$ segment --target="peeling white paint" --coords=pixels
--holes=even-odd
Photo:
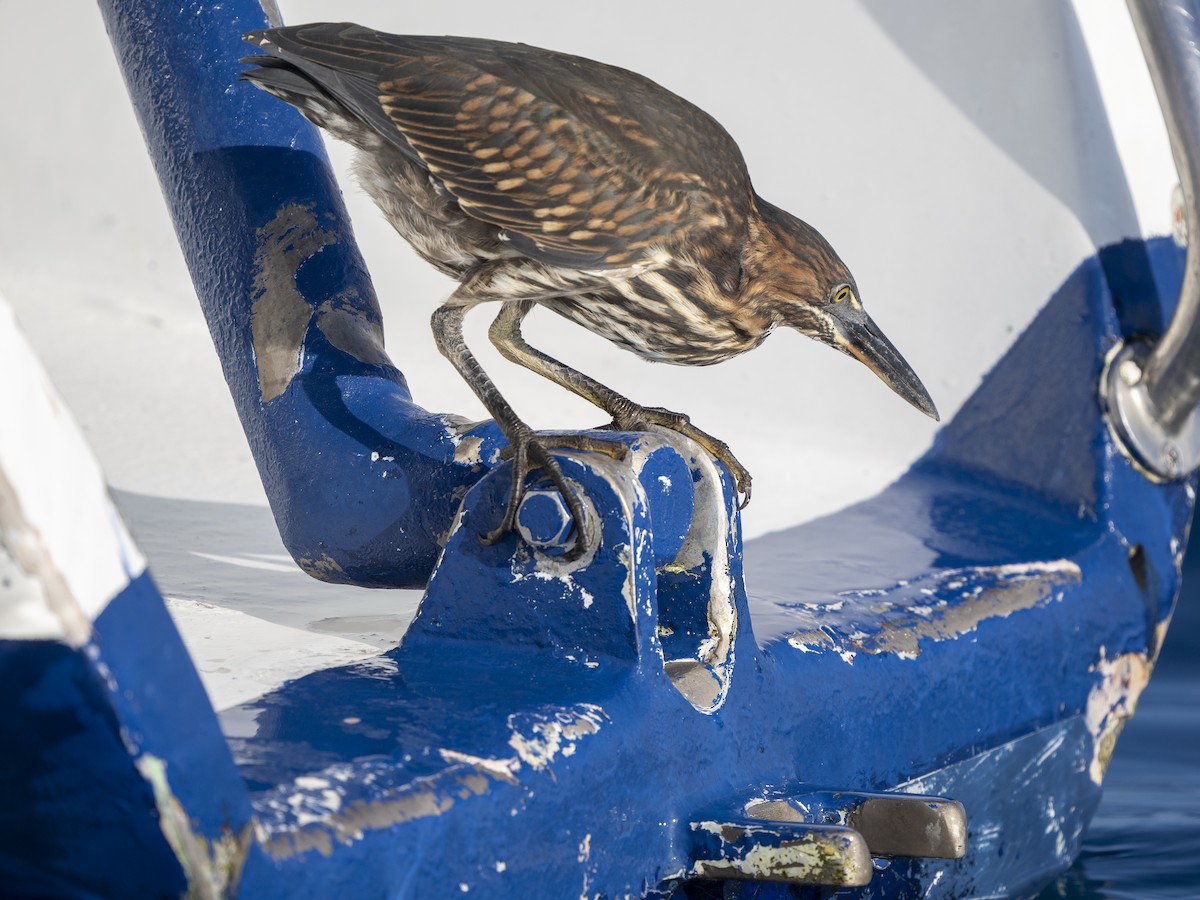
[[[1059,733],[1050,740],[1034,760],[1034,767],[1039,768],[1050,760],[1054,755],[1058,753],[1065,743],[1066,733]]]
[[[932,896],[936,888],[943,878],[945,874],[944,870],[939,869],[930,881],[926,889],[925,894],[926,897]]]
[[[391,787],[380,787],[372,799],[359,798],[362,786],[375,783],[380,773],[362,770],[356,763],[339,763],[322,770],[321,776],[302,776],[328,783],[330,787],[309,792],[293,781],[291,789],[261,800],[254,830],[259,844],[274,859],[284,859],[313,849],[325,856],[333,853],[334,842],[348,844],[361,839],[366,832],[395,826],[412,820],[442,815],[459,801],[488,793],[495,782],[516,783],[508,766],[499,765],[479,765],[472,756],[460,755],[464,762],[453,761],[449,767],[435,775],[418,777],[409,782]],[[352,802],[345,802],[347,789],[356,797]],[[512,768],[520,768],[515,759]]]
[[[788,636],[787,641],[790,646],[805,653],[820,653],[820,649],[814,647],[800,640],[796,634]]]
[[[579,739],[598,732],[609,719],[603,709],[596,704],[582,703],[571,707],[531,713],[516,713],[509,716],[508,724],[511,734],[508,742],[521,760],[536,771],[542,770],[560,756],[570,756],[574,754]]]
[[[1062,823],[1056,811],[1053,796],[1049,796],[1047,800],[1045,812],[1047,823],[1045,833],[1054,837],[1055,841],[1055,853],[1058,858],[1067,858],[1067,845],[1066,838],[1063,832]]]
[[[1089,774],[1094,783],[1101,784],[1117,738],[1127,719],[1133,715],[1140,695],[1148,683],[1152,667],[1144,653],[1126,653],[1109,660],[1102,646],[1099,660],[1092,669],[1102,677],[1089,694],[1085,714],[1087,726],[1093,737],[1093,756],[1089,768]]]
[[[338,791],[329,787],[328,782],[324,782],[325,787],[316,789],[300,784],[301,780],[316,781],[320,779],[296,779],[295,785],[302,790],[288,796],[285,801],[290,810],[293,823],[300,828],[313,824],[322,824],[342,808],[342,797]]]
[[[974,826],[975,836],[974,848],[977,853],[995,846],[1001,839],[1003,835],[1003,826],[997,822],[989,822]]]
[[[439,754],[447,763],[463,763],[487,772],[500,780],[510,781],[515,773],[520,769],[521,765],[519,760],[515,758],[504,758],[480,757],[440,747]]]
[[[590,859],[591,847],[591,836],[589,832],[583,838],[579,845],[577,856],[577,862],[584,863]]]
[[[635,621],[637,617],[636,608],[636,584],[632,575],[634,564],[632,549],[629,544],[623,544],[614,549],[622,566],[631,574],[622,585],[621,593],[631,618]]]

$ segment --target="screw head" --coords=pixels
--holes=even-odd
[[[565,548],[574,529],[574,524],[570,511],[560,493],[554,489],[533,489],[525,493],[517,513],[517,529],[523,540],[538,549]]]
[[[1142,369],[1138,362],[1130,357],[1121,361],[1118,368],[1118,373],[1121,379],[1127,386],[1132,387],[1136,385],[1141,381],[1142,375]]]
[[[1183,474],[1182,455],[1180,448],[1173,441],[1165,441],[1162,450],[1162,455],[1163,465],[1166,472],[1170,477],[1178,477]]]

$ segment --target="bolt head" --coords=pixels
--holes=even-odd
[[[1118,369],[1118,373],[1121,379],[1127,386],[1132,387],[1136,385],[1141,381],[1142,375],[1142,369],[1138,362],[1131,358],[1128,358],[1120,362]]]
[[[539,549],[566,548],[574,528],[574,524],[570,511],[560,493],[554,489],[536,489],[527,491],[522,499],[517,515],[517,529],[522,538],[529,544]]]
[[[1169,477],[1179,477],[1183,474],[1182,453],[1179,447],[1173,441],[1165,441],[1162,448],[1162,462],[1164,470]]]

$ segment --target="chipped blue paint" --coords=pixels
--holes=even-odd
[[[1114,736],[1149,674],[1175,601],[1195,484],[1149,484],[1113,447],[1095,399],[1101,364],[1117,338],[1166,319],[1181,276],[1182,254],[1167,241],[1126,242],[1083,262],[914,469],[881,495],[831,517],[750,543],[745,554],[755,591],[746,595],[737,513],[726,474],[682,450],[640,479],[608,458],[563,460],[599,513],[596,551],[576,564],[520,546],[514,536],[487,547],[477,537],[497,522],[508,479],[493,425],[465,428],[413,405],[402,377],[377,347],[378,313],[316,138],[286,107],[233,86],[240,31],[263,24],[256,2],[175,6],[110,0],[102,5],[148,134],[232,391],[289,548],[315,575],[370,584],[422,583],[439,559],[416,619],[400,647],[375,659],[303,677],[228,715],[242,736],[223,741],[149,577],[134,582],[96,622],[96,641],[78,650],[42,641],[0,645],[11,753],[0,768],[11,801],[0,815],[6,890],[178,896],[188,867],[195,887],[219,883],[171,826],[225,848],[238,897],[663,895],[714,870],[696,867],[722,847],[696,838],[699,823],[743,821],[747,806],[809,790],[919,791],[964,801],[970,830],[964,860],[897,860],[848,897],[961,897],[1027,889],[1068,865],[1095,804]],[[752,860],[753,836],[796,829],[749,829],[729,845]],[[770,886],[730,883],[726,896],[770,896]],[[291,260],[275,279],[267,259]]]

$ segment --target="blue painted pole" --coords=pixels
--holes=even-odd
[[[239,81],[242,32],[267,24],[261,5],[253,0],[170,4],[147,0],[103,0],[100,4],[228,382],[286,547],[305,571],[323,579],[381,586],[423,584],[438,552],[435,536],[449,528],[457,491],[474,481],[485,468],[477,456],[454,459],[461,440],[447,420],[416,407],[404,379],[383,350],[381,313],[316,130],[291,110]],[[495,445],[497,434],[483,428],[484,453]]]

